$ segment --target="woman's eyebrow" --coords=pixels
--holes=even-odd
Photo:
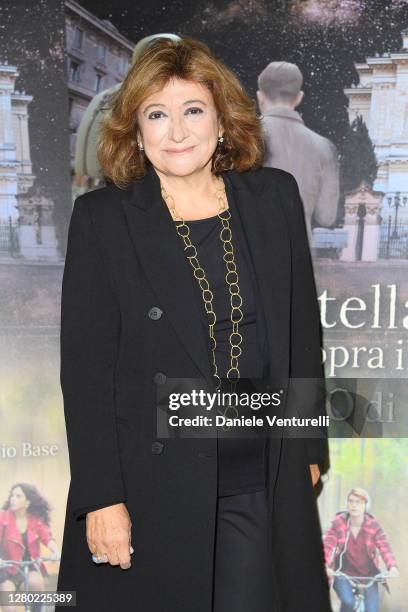
[[[192,103],[196,103],[198,102],[206,106],[206,104],[203,100],[197,99],[191,99],[193,100],[188,100],[183,103],[183,105],[186,105]],[[143,113],[146,113],[149,108],[153,106],[165,107],[166,105],[159,103],[151,103],[153,104],[149,104],[144,110]]]

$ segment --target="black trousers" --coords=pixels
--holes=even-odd
[[[278,609],[276,601],[276,591],[273,579],[272,559],[267,544],[267,508],[266,489],[257,492],[223,497],[218,497],[214,572],[213,612],[276,612]]]

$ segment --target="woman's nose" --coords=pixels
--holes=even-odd
[[[182,118],[175,118],[171,120],[169,138],[177,142],[181,142],[183,140],[188,136],[188,132]]]

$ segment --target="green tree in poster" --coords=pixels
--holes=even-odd
[[[341,192],[345,194],[357,188],[364,180],[371,188],[377,175],[378,165],[373,144],[369,135],[367,127],[361,115],[358,115],[352,122],[347,131],[342,144],[340,159],[340,184]]]
[[[378,173],[378,165],[373,144],[369,135],[367,127],[361,115],[358,115],[349,126],[343,139],[340,149],[340,185],[339,214],[338,219],[344,217],[344,207],[345,195],[357,188],[364,180],[371,188]]]
[[[359,482],[373,490],[376,481],[380,480],[381,486],[394,488],[400,481],[408,476],[408,462],[406,458],[408,450],[408,438],[360,438],[338,439],[330,439],[331,468],[333,473],[345,479],[348,484]]]

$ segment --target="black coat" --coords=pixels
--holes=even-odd
[[[156,387],[168,377],[211,377],[208,343],[197,306],[191,270],[169,211],[161,195],[159,178],[151,165],[145,177],[124,190],[111,185],[76,198],[71,220],[63,282],[61,324],[61,377],[71,472],[58,589],[77,591],[77,610],[163,612],[211,612],[217,478],[216,438],[156,439]],[[320,318],[301,200],[294,176],[275,168],[262,168],[241,173],[234,171],[226,172],[234,187],[234,198],[245,230],[256,272],[266,324],[269,358],[269,383],[288,389],[288,377],[322,377]],[[323,439],[289,439],[271,438],[268,469],[270,530],[280,605],[273,612],[328,612],[330,608],[328,585],[324,570],[320,523],[308,464],[324,462],[327,444]],[[93,564],[86,540],[85,511],[124,501],[132,519],[132,568],[124,571],[118,566]],[[298,409],[302,415],[324,414],[324,402],[314,403],[304,395]]]

